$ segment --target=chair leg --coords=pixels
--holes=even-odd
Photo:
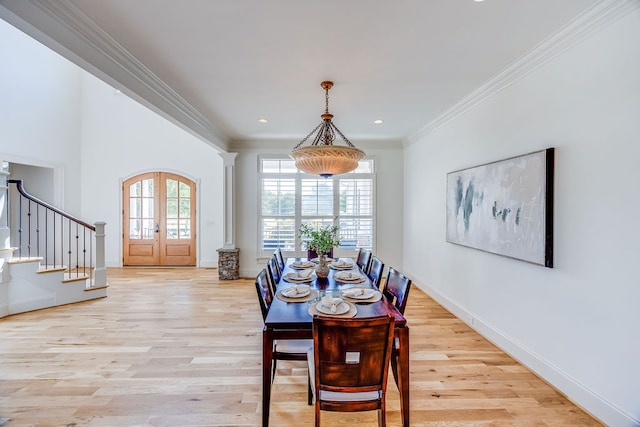
[[[308,376],[308,405],[312,405],[313,400],[312,393],[313,395],[312,391],[310,378]]]
[[[398,387],[398,372],[397,361],[398,355],[396,350],[395,349],[392,351],[391,358],[391,366],[395,382]]]
[[[378,418],[378,427],[386,427],[386,412],[384,407],[382,408],[377,410]]]
[[[271,380],[273,384],[273,382],[275,377],[276,371],[276,367],[277,359],[273,358],[275,359],[272,359],[272,365]]]
[[[320,427],[320,405],[317,399],[316,398],[315,413],[315,427]]]

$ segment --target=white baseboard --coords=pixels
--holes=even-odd
[[[201,260],[199,266],[202,268],[218,268],[218,261],[216,260]]]
[[[566,373],[537,354],[468,311],[429,286],[415,284],[422,290],[457,317],[494,344],[545,380],[574,403],[607,425],[625,427],[640,427],[640,420],[636,419],[589,389]]]

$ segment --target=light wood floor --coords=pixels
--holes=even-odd
[[[12,426],[259,426],[261,418],[261,319],[253,280],[218,281],[216,269],[108,269],[108,298],[8,317],[0,321],[0,425]],[[540,379],[469,328],[416,288],[411,291],[406,314],[411,330],[411,426],[556,426],[601,425]],[[271,398],[271,426],[312,426],[314,409],[306,404],[306,364],[299,362],[280,362]],[[376,413],[323,413],[323,426],[376,426]],[[388,404],[388,426],[400,426],[398,391],[390,378]]]

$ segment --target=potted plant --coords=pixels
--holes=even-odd
[[[326,262],[326,256],[332,249],[340,244],[338,232],[339,232],[339,227],[335,225],[329,225],[322,227],[316,229],[308,224],[301,224],[300,229],[300,236],[306,244],[307,248],[315,251],[318,255],[318,265],[316,268],[316,275],[321,278],[326,278],[329,272],[329,268]]]

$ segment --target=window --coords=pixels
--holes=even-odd
[[[373,250],[374,242],[374,199],[375,195],[374,180],[374,159],[364,159],[359,162],[359,166],[355,171],[326,179],[298,171],[293,160],[286,158],[260,158],[259,163],[260,188],[259,243],[259,251],[262,256],[270,256],[276,248],[304,257],[304,249],[301,245],[298,230],[303,222],[319,227],[334,224],[339,225],[341,244],[339,250],[354,250],[361,247]]]

